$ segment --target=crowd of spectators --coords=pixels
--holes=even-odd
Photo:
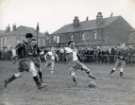
[[[80,48],[82,49],[78,49],[78,57],[81,62],[90,63],[96,63],[101,64],[106,63],[110,63],[110,64],[115,62],[118,56],[118,50],[117,48],[113,48],[109,49],[111,48],[106,49],[92,48]],[[126,62],[129,63],[135,63],[135,50],[131,49],[133,50],[127,49],[128,51],[127,50],[128,54],[127,52]],[[57,53],[59,57],[59,61],[62,62],[66,62],[66,53],[64,53],[58,50]]]
[[[97,63],[99,64],[110,63],[110,64],[115,62],[117,58],[117,49],[115,48],[102,49],[100,48],[101,49],[97,48],[79,48],[78,51],[78,57],[81,62],[90,63]],[[1,50],[0,53],[0,60],[11,60],[12,58],[12,51],[10,50]],[[67,62],[66,59],[66,54],[63,49],[59,50],[61,49],[56,49],[56,54],[58,55],[59,59],[58,63],[59,62],[63,63]],[[127,59],[127,63],[135,63],[135,49],[133,50],[134,49],[130,50],[128,49]],[[47,52],[47,50],[44,51]]]
[[[11,50],[0,50],[0,60],[11,60],[12,54]]]
[[[92,49],[86,49],[88,48],[79,50],[79,57],[81,61],[85,62],[89,62],[102,63],[113,63],[115,61],[116,57],[115,55],[117,55],[117,53],[116,49],[112,48],[113,49],[96,49],[98,48]]]

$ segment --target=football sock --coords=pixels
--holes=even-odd
[[[43,82],[42,73],[41,71],[38,71],[39,78],[41,82]]]
[[[8,84],[16,79],[15,75],[12,75],[11,77],[6,80],[5,79],[5,83],[4,87],[7,87]]]
[[[110,74],[112,74],[116,71],[112,69],[110,72]]]
[[[124,73],[122,72],[120,72],[120,77],[123,77]]]
[[[39,90],[41,85],[41,84],[39,80],[38,76],[34,76],[33,78],[36,85]]]

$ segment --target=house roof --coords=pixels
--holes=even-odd
[[[75,32],[87,30],[92,30],[97,28],[96,21],[97,20],[91,20],[87,21],[83,21],[79,23],[81,24],[77,27],[73,27],[75,26],[73,24],[69,24],[65,25],[53,33],[54,34],[66,33],[71,32]],[[105,27],[109,25],[113,22],[120,18],[123,18],[120,16],[114,16],[112,17],[104,18],[104,25],[103,23],[102,27]]]
[[[35,29],[30,27],[24,26],[20,25],[22,26],[20,26],[15,30],[7,33],[4,35],[14,35],[12,36],[17,35],[18,35],[21,36],[19,35],[23,36],[27,33],[33,33],[31,34],[36,35],[36,30]],[[43,36],[45,35],[39,32],[39,36]]]

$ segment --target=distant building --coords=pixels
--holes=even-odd
[[[127,43],[129,38],[130,30],[132,30],[133,29],[123,17],[119,16],[115,16],[111,15],[110,17],[104,18],[101,12],[98,12],[95,20],[90,20],[89,21],[88,16],[85,21],[81,21],[80,23],[79,17],[75,16],[73,22],[73,23],[65,25],[56,31],[50,36],[52,36],[51,41],[52,45],[63,46],[65,46],[68,41],[71,40],[75,41],[76,45],[79,46],[114,46],[123,43]]]
[[[9,25],[5,31],[0,31],[0,49],[9,48],[7,49],[13,48],[15,47],[17,43],[22,42],[24,39],[25,41],[25,34],[28,33],[32,33],[36,39],[37,37],[37,32],[34,28],[23,26],[16,27],[16,25],[13,25],[13,26],[12,30],[13,28],[12,32]],[[46,45],[45,36],[46,35],[39,32],[38,35],[38,43],[40,47],[42,47]]]

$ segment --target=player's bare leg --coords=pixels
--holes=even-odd
[[[38,89],[41,89],[45,87],[47,85],[45,84],[43,85],[40,80],[39,76],[38,75],[38,71],[37,71],[34,63],[32,62],[30,62],[30,72],[32,73],[34,81]]]
[[[90,72],[85,72],[87,73],[89,78],[96,80],[96,77]]]
[[[120,68],[120,77],[123,77],[124,73],[123,72],[123,68]]]
[[[75,71],[71,71],[71,75],[72,81],[73,81],[76,86],[77,84],[77,77]]]
[[[116,70],[115,66],[110,72],[110,74],[113,74]]]
[[[118,69],[120,61],[119,63],[119,60],[117,60],[114,66],[110,72],[109,74],[111,74],[111,75]]]
[[[96,78],[91,71],[87,66],[83,65],[81,69],[83,71],[85,71],[89,78],[93,79],[97,79]]]
[[[77,76],[75,71],[77,71],[77,69],[73,67],[73,65],[72,64],[74,63],[72,63],[67,64],[71,67],[69,69],[71,78],[74,84],[77,85],[78,84],[77,81]]]
[[[120,77],[123,77],[124,75],[124,70],[126,63],[125,61],[121,61],[120,73]]]
[[[86,71],[85,72],[88,76],[90,78],[96,80],[96,78],[91,71],[86,65],[82,64],[80,65],[82,66],[81,69],[82,71]],[[96,85],[95,81],[91,81],[88,85],[89,88],[95,88],[96,86]]]
[[[55,70],[53,69],[55,69],[55,65],[54,61],[52,61],[50,67],[49,67],[51,75],[52,73],[53,75]]]
[[[55,74],[54,73],[55,66],[54,68],[55,64],[53,61],[48,61],[45,63],[45,67],[48,68],[48,69],[51,74]]]
[[[125,60],[123,61],[122,62],[120,70],[120,77],[123,77],[124,73],[124,69],[126,65],[126,61]]]

